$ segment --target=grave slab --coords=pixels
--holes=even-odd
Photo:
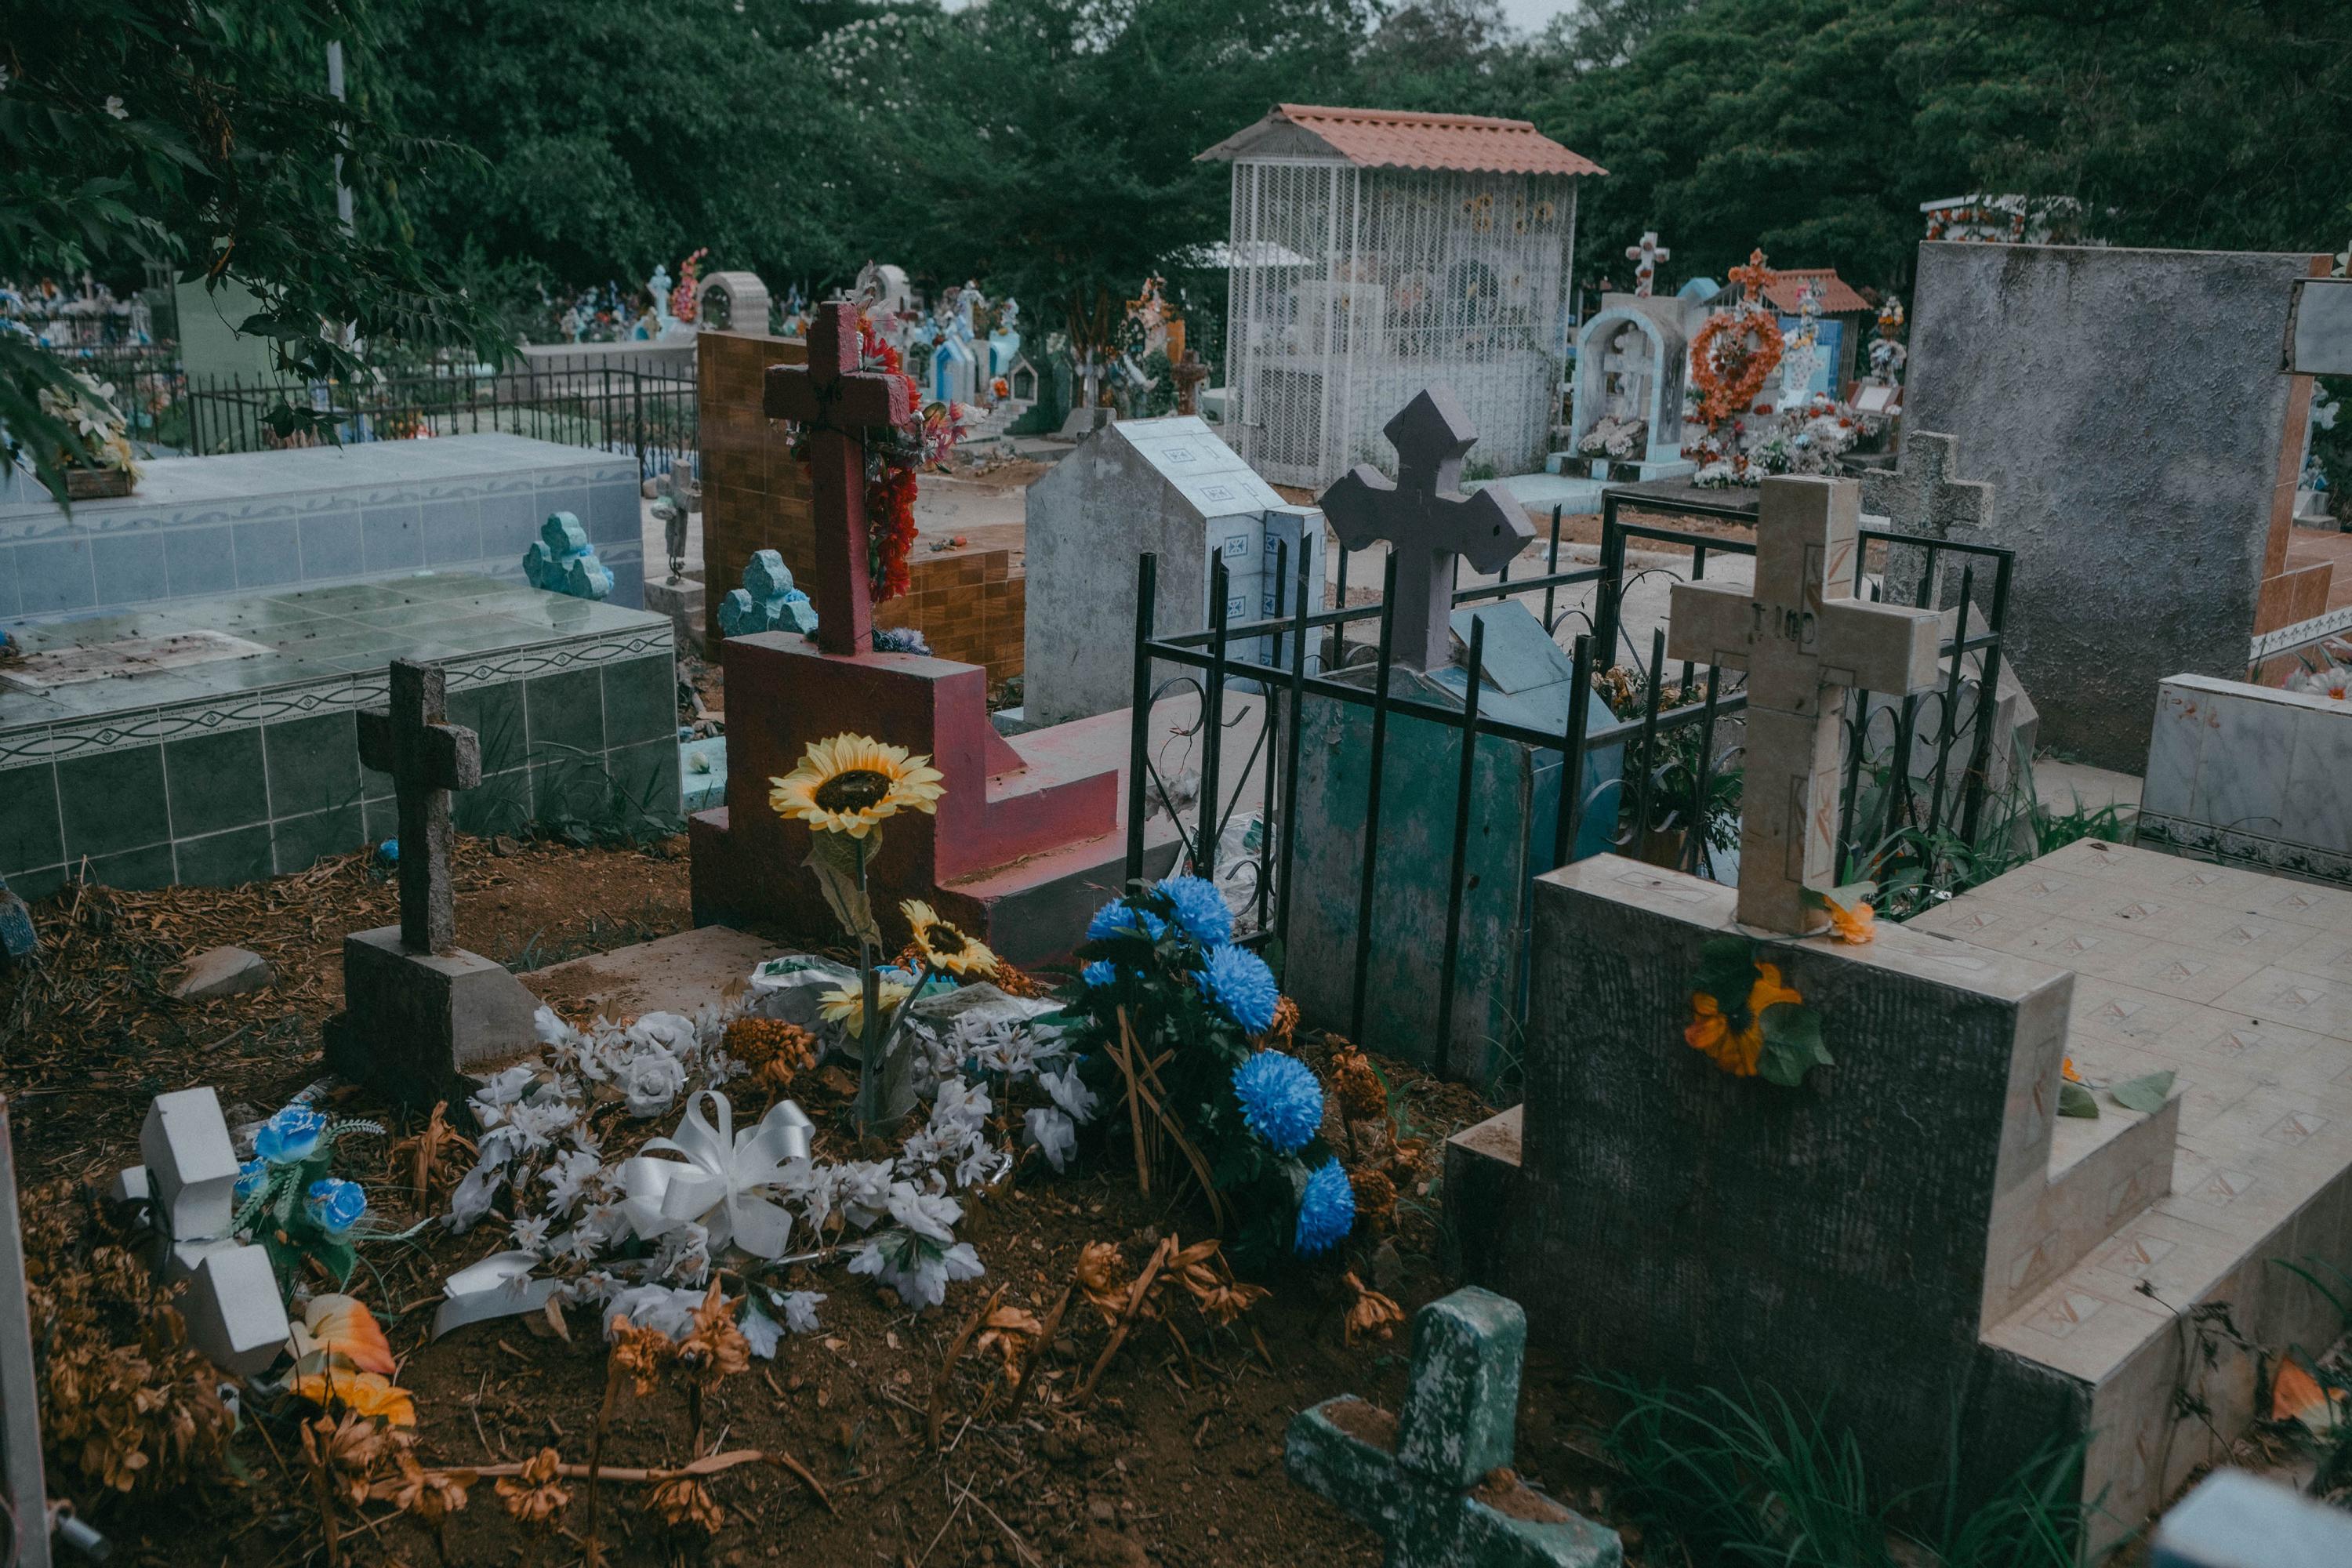
[[[518,977],[542,1000],[568,1015],[590,1010],[615,1021],[658,1009],[692,1016],[704,1005],[716,1004],[742,984],[755,966],[786,950],[762,938],[721,925],[711,925],[530,972]]]
[[[2139,816],[2138,841],[2219,863],[2352,887],[2352,704],[2319,695],[2192,675],[2168,677],[2159,687]]]

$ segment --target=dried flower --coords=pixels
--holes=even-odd
[[[561,1458],[556,1450],[547,1447],[525,1462],[519,1476],[498,1478],[496,1489],[510,1516],[527,1525],[546,1525],[571,1504],[572,1493],[560,1479]]]
[[[700,1382],[709,1383],[749,1369],[750,1348],[737,1322],[733,1303],[721,1297],[718,1279],[713,1279],[702,1305],[694,1311],[688,1331],[677,1344],[677,1356],[681,1366]]]
[[[1224,1328],[1271,1293],[1264,1287],[1237,1283],[1222,1256],[1221,1244],[1213,1238],[1177,1251],[1168,1263],[1162,1278],[1171,1274],[1192,1297],[1201,1317],[1216,1326]]]
[[[383,1437],[373,1420],[347,1411],[339,1421],[326,1415],[303,1424],[300,1429],[301,1454],[320,1488],[341,1496],[356,1507],[369,1496],[368,1473],[383,1450]]]
[[[403,1512],[411,1513],[428,1526],[438,1528],[450,1514],[462,1510],[468,1501],[468,1489],[474,1479],[472,1472],[425,1469],[404,1449],[397,1455],[398,1478],[377,1483],[372,1493],[381,1500],[389,1500]]]
[[[715,1536],[724,1523],[724,1512],[698,1477],[679,1476],[656,1485],[648,1502],[646,1510],[659,1514],[671,1529],[681,1529],[690,1523]]]
[[[806,1030],[783,1020],[745,1016],[727,1025],[722,1042],[727,1054],[751,1069],[751,1078],[777,1094],[787,1091],[799,1073],[814,1067],[817,1056],[815,1037]]]
[[[1043,1324],[1034,1314],[1021,1307],[1005,1305],[990,1311],[974,1345],[980,1353],[995,1351],[1002,1358],[1008,1384],[1018,1386],[1030,1347],[1043,1335]]]
[[[1367,1167],[1349,1172],[1356,1209],[1359,1215],[1376,1224],[1383,1224],[1393,1219],[1398,1195],[1394,1181],[1383,1171]]]
[[[1384,1117],[1388,1107],[1386,1089],[1378,1073],[1362,1052],[1352,1046],[1342,1046],[1333,1054],[1328,1066],[1329,1087],[1348,1117],[1365,1119]]]
[[[1115,1321],[1124,1315],[1129,1283],[1122,1278],[1125,1271],[1118,1247],[1113,1243],[1098,1241],[1085,1244],[1074,1272],[1078,1288],[1107,1321]]]
[[[677,1347],[668,1335],[656,1327],[634,1325],[625,1315],[615,1314],[609,1326],[612,1362],[633,1378],[634,1392],[640,1398],[649,1396],[657,1384],[662,1369],[674,1358]]]
[[[1375,1337],[1383,1342],[1391,1341],[1396,1326],[1403,1322],[1406,1315],[1399,1304],[1387,1295],[1369,1289],[1351,1269],[1344,1278],[1356,1295],[1343,1321],[1344,1342],[1352,1349],[1361,1338]]]

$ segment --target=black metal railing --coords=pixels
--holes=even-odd
[[[68,368],[111,389],[112,402],[125,418],[128,436],[152,447],[184,448],[186,376],[172,345],[142,346],[110,344],[92,347],[67,347],[52,350],[53,356]]]
[[[1178,866],[1217,879],[1223,840],[1253,783],[1259,793],[1258,834],[1239,871],[1250,877],[1248,933],[1282,966],[1287,955],[1299,848],[1302,718],[1311,699],[1370,710],[1346,1030],[1363,1039],[1375,901],[1381,868],[1381,797],[1391,719],[1408,718],[1457,732],[1435,1039],[1450,1041],[1462,942],[1475,752],[1484,738],[1517,742],[1560,763],[1549,869],[1573,858],[1586,822],[1604,813],[1611,848],[1688,872],[1711,876],[1735,836],[1745,676],[1718,667],[1669,666],[1663,623],[1639,647],[1622,626],[1627,592],[1654,574],[1700,580],[1711,561],[1756,553],[1753,540],[1692,532],[1626,513],[1753,524],[1753,508],[1606,490],[1598,563],[1560,569],[1562,515],[1556,508],[1540,574],[1456,588],[1456,605],[1518,598],[1572,654],[1567,719],[1559,731],[1534,729],[1483,711],[1486,623],[1474,619],[1463,666],[1471,675],[1458,705],[1401,693],[1391,678],[1393,553],[1377,602],[1348,605],[1349,552],[1338,556],[1334,608],[1316,608],[1319,585],[1283,543],[1275,552],[1275,614],[1236,623],[1228,613],[1228,575],[1222,559],[1212,563],[1207,628],[1163,636],[1155,621],[1160,560],[1148,552],[1139,562],[1126,861],[1129,879],[1145,874],[1148,819],[1163,815],[1174,829]],[[1869,568],[1901,562],[1918,606],[1947,613],[1944,685],[1916,696],[1848,692],[1844,719],[1849,744],[1839,816],[1843,874],[1852,879],[1882,869],[1893,846],[1944,835],[1974,843],[1991,786],[1999,678],[2012,556],[2007,550],[1863,530],[1855,589],[1877,593]],[[1182,691],[1200,705],[1174,738],[1200,752],[1194,795],[1153,749],[1153,708]],[[1688,570],[1629,563],[1628,542],[1664,543],[1688,552]],[[1227,777],[1227,734],[1256,718],[1256,730],[1239,770]],[[1619,767],[1586,790],[1586,761],[1614,753]],[[1229,691],[1252,688],[1257,706],[1227,713]],[[1591,701],[1616,694],[1607,721],[1592,722]],[[1591,585],[1591,609],[1560,600]],[[1350,641],[1351,626],[1375,634]]]
[[[392,375],[361,383],[310,385],[265,378],[206,382],[186,389],[188,449],[196,456],[268,449],[289,445],[323,445],[500,432],[636,457],[641,479],[667,471],[677,458],[696,450],[698,436],[697,383],[691,374],[591,363],[543,365],[496,372],[460,368]],[[289,438],[273,429],[272,411],[287,405],[326,416],[324,434],[312,423]]]

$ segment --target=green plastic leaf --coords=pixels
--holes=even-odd
[[[2101,1113],[2095,1100],[2087,1087],[2073,1081],[2061,1079],[2058,1113],[2062,1116],[2095,1120]]]
[[[857,841],[842,833],[813,832],[811,851],[803,863],[815,874],[826,902],[845,933],[853,940],[882,947],[882,939],[867,895],[858,882],[859,851]],[[868,829],[863,852],[868,859],[879,852],[881,835],[879,829]]]
[[[1800,1086],[1811,1068],[1833,1062],[1823,1043],[1819,1013],[1801,1004],[1782,1003],[1766,1008],[1761,1015],[1763,1047],[1759,1059],[1759,1074],[1771,1083],[1791,1088]]]
[[[2168,1069],[2136,1078],[2113,1086],[2109,1091],[2115,1101],[2127,1110],[2150,1114],[2160,1110],[2168,1099],[2176,1077],[2175,1071]]]
[[[1741,1014],[1757,978],[1754,944],[1742,937],[1718,937],[1703,943],[1700,953],[1700,965],[1693,988],[1715,998],[1720,1009],[1728,1016]]]

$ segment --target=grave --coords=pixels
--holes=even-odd
[[[612,603],[633,609],[640,604],[644,570],[636,467],[634,458],[498,433],[149,461],[131,496],[77,502],[69,516],[34,487],[0,504],[0,621],[78,616],[244,593],[283,593],[338,584],[396,579],[426,569],[522,583],[522,557],[551,513],[572,512],[613,574]]]
[[[721,270],[701,279],[697,292],[698,330],[705,331],[740,331],[764,333],[768,329],[771,312],[771,293],[755,272]]]
[[[696,922],[770,922],[816,942],[838,939],[806,860],[809,829],[779,817],[768,805],[769,779],[788,773],[811,742],[849,730],[929,757],[946,781],[936,816],[904,812],[891,821],[870,874],[876,908],[893,910],[899,899],[922,898],[1017,963],[1049,956],[1123,874],[1118,770],[1102,764],[1103,748],[1060,731],[1004,740],[988,721],[986,670],[937,658],[872,651],[863,510],[864,432],[903,412],[904,382],[860,368],[853,307],[838,301],[818,307],[803,363],[780,363],[768,374],[772,413],[810,425],[816,534],[811,579],[819,612],[815,640],[781,630],[728,638],[722,647],[728,693],[729,805],[691,818]],[[1040,918],[1008,921],[1009,911],[1024,905]]]
[[[1472,763],[1457,966],[1450,977],[1444,967],[1463,750],[1459,731],[1400,710],[1387,721],[1381,772],[1380,855],[1369,929],[1381,933],[1381,962],[1366,969],[1363,1024],[1352,1024],[1373,722],[1370,708],[1318,693],[1302,700],[1296,857],[1285,983],[1308,1020],[1362,1036],[1362,1043],[1475,1083],[1488,1083],[1499,1068],[1525,996],[1529,880],[1555,864],[1562,752],[1492,730],[1498,725],[1561,737],[1570,719],[1573,665],[1525,605],[1513,601],[1454,610],[1451,597],[1457,553],[1481,572],[1498,571],[1533,535],[1524,513],[1486,489],[1466,498],[1457,489],[1460,467],[1477,437],[1445,388],[1427,390],[1389,422],[1400,469],[1393,483],[1365,465],[1333,486],[1321,500],[1342,543],[1355,550],[1389,541],[1397,556],[1390,698],[1462,710],[1469,698],[1468,650],[1478,638],[1485,673],[1476,695],[1481,733]],[[1616,773],[1614,753],[1586,756],[1582,789],[1588,797]],[[1609,823],[1588,813],[1579,848],[1591,854],[1609,843]],[[1333,677],[1369,692],[1380,683],[1377,664],[1353,664]],[[1611,722],[1605,703],[1588,704],[1588,731]],[[1450,1015],[1441,1004],[1449,977],[1454,998]]]
[[[1956,437],[1959,475],[1992,482],[2000,504],[1985,521],[1986,542],[2017,550],[2010,615],[2019,673],[2042,710],[2043,742],[2105,768],[2135,769],[2147,753],[2156,681],[2172,670],[2236,679],[2323,636],[2330,566],[2289,562],[2293,504],[2312,380],[2279,371],[2295,281],[2326,267],[2324,256],[1929,242],[1920,246],[1904,425]]]
[[[2137,842],[2231,865],[2352,887],[2352,704],[2325,695],[2179,674],[2160,683],[2137,826]]]
[[[1769,1386],[1853,1434],[1887,1491],[1958,1479],[1962,1507],[1987,1497],[2049,1441],[2086,1440],[2081,1497],[2104,1500],[2082,1546],[2091,1555],[2136,1525],[2251,1420],[2260,1351],[2326,1344],[2341,1327],[2328,1303],[2276,1263],[2352,1264],[2352,1182],[2339,1130],[2352,1114],[2352,895],[2095,841],[2077,842],[1855,945],[1813,935],[1828,876],[1823,800],[1834,800],[1835,685],[1933,671],[1932,616],[1905,636],[1902,610],[1832,602],[1852,491],[1848,482],[1775,479],[1764,487],[1755,601],[1676,585],[1676,656],[1746,656],[1750,676],[1749,783],[1738,891],[1602,855],[1538,880],[1526,1103],[1453,1140],[1444,1190],[1472,1279],[1544,1307],[1531,1327],[1584,1365],[1637,1378]],[[1720,1068],[1693,994],[1726,938],[1771,965],[1819,1026],[1820,1064],[1776,1079]],[[2109,1089],[2169,1069],[2170,1089],[2142,1085],[2137,1110],[2095,1089],[2095,1117],[2059,1116],[2063,1063]],[[2212,1332],[2210,1309],[2223,1301],[2245,1342]]]
[[[1645,482],[1694,473],[1697,463],[1684,457],[1684,392],[1689,338],[1704,310],[1675,296],[1659,297],[1644,291],[1638,294],[1604,293],[1601,308],[1580,329],[1570,454],[1591,460],[1592,478]],[[1636,422],[1640,428],[1627,451],[1586,452],[1587,439],[1605,419],[1617,430]]]
[[[608,598],[615,583],[612,572],[602,563],[578,519],[567,511],[551,514],[542,525],[540,537],[524,554],[522,564],[525,579],[535,588],[588,601]]]
[[[503,966],[456,946],[455,910],[446,862],[452,841],[449,793],[475,788],[482,781],[481,743],[473,731],[446,722],[446,672],[432,665],[396,659],[390,668],[388,707],[359,714],[359,742],[365,764],[391,776],[396,792],[401,923],[347,935],[343,946],[344,1009],[325,1028],[328,1067],[344,1079],[369,1083],[404,1106],[427,1106],[448,1096],[460,1073],[481,1073],[507,1057],[533,1046],[536,1000]]]
[[[536,820],[673,832],[680,817],[672,629],[663,617],[459,574],[427,574],[380,583],[239,595],[18,628],[27,673],[70,662],[108,676],[24,689],[0,685],[0,875],[29,900],[48,896],[88,858],[93,879],[126,889],[183,882],[231,883],[309,868],[320,857],[378,843],[396,833],[392,780],[362,765],[354,712],[386,700],[386,661],[397,656],[436,660],[447,673],[454,717],[482,737],[484,784],[459,799],[455,824],[466,833],[520,833]],[[178,639],[220,656],[178,665],[152,658],[156,647]]]
[[[1187,629],[1210,624],[1212,562],[1227,567],[1227,618],[1235,622],[1295,613],[1302,551],[1314,611],[1322,607],[1326,545],[1321,513],[1287,503],[1199,418],[1181,416],[1116,422],[1092,436],[1029,487],[1025,498],[1025,548],[1034,616],[1026,617],[1023,707],[1027,721],[1046,726],[1126,708],[1133,701],[1137,557],[1147,551],[1160,556],[1154,607],[1155,625]],[[1263,639],[1255,657],[1271,658],[1271,639]]]
[[[1623,1559],[1618,1534],[1573,1513],[1512,1473],[1526,1318],[1517,1302],[1472,1287],[1422,1307],[1412,1323],[1410,1379],[1404,1406],[1394,1415],[1349,1394],[1320,1403],[1293,1418],[1285,1443],[1285,1468],[1294,1480],[1329,1500],[1387,1541],[1386,1568],[1433,1568],[1470,1563],[1484,1568],[1615,1568]]]

